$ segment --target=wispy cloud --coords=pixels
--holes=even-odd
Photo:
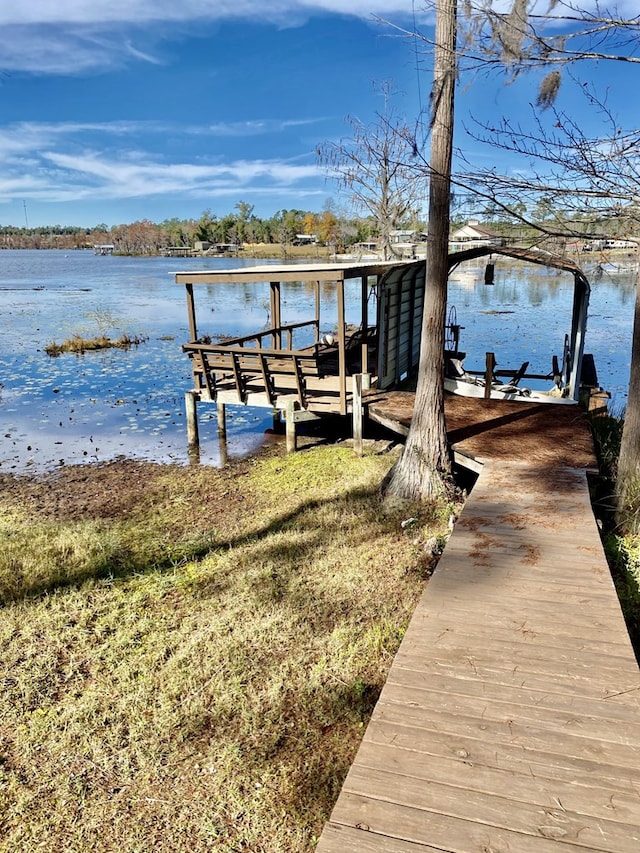
[[[104,70],[119,67],[134,59],[158,64],[161,60],[144,51],[133,47],[130,40],[113,27],[101,33],[85,26],[72,29],[37,24],[32,26],[24,25],[0,26],[0,69],[9,72],[25,72],[40,75],[80,75],[97,69]]]
[[[245,20],[289,27],[301,25],[314,14],[327,13],[369,19],[376,15],[410,15],[412,0],[310,0],[272,0],[266,4],[261,0],[112,0],[104,4],[91,0],[30,0],[30,3],[0,3],[0,69],[38,74],[81,74],[93,69],[102,70],[119,67],[133,60],[157,64],[162,64],[162,44],[176,36],[176,24],[182,31],[196,25],[221,23],[226,20]]]
[[[314,14],[327,13],[353,16],[366,19],[376,15],[386,17],[398,15],[407,17],[433,9],[434,0],[328,0],[270,0],[269,4],[261,0],[163,0],[111,0],[107,3],[99,3],[94,0],[31,0],[27,2],[3,3],[0,7],[0,26],[56,24],[109,27],[120,24],[143,25],[162,22],[217,21],[235,18],[294,25]],[[631,17],[637,14],[637,0],[618,0],[615,4],[619,15]],[[579,7],[586,12],[595,12],[602,3],[597,0],[582,0]],[[565,0],[558,3],[555,10],[558,15],[572,10],[574,4]],[[549,0],[537,0],[531,5],[538,11],[549,9]],[[512,5],[511,0],[495,0],[495,8],[502,6],[506,9]]]
[[[185,128],[182,132],[223,137],[244,137],[285,132],[297,127],[311,126],[320,122],[320,118],[295,120],[260,119],[238,122],[221,122],[201,127]]]
[[[289,187],[306,178],[317,178],[318,172],[316,166],[301,166],[275,160],[238,161],[217,165],[202,165],[182,163],[167,164],[140,160],[133,162],[123,159],[111,159],[97,152],[88,152],[80,156],[46,152],[42,156],[57,169],[65,172],[66,192],[71,178],[75,176],[76,192],[80,193],[79,198],[88,193],[94,193],[98,185],[103,198],[149,197],[177,192],[190,194],[210,195],[212,191],[223,189],[233,192],[244,189],[249,183],[262,182]]]
[[[162,121],[139,121],[125,120],[101,122],[21,122],[0,126],[0,158],[12,152],[39,151],[52,145],[57,140],[74,140],[92,134],[104,137],[125,137],[129,139],[136,136],[165,135],[227,137],[251,137],[262,135],[282,133],[297,127],[312,126],[322,121],[322,117],[305,119],[258,119],[243,121],[219,122],[201,125],[176,125]]]
[[[128,140],[141,128],[148,134],[150,127],[164,134],[170,129],[168,125],[139,124],[128,122],[101,123],[44,124],[25,123],[0,130],[0,201],[22,198],[51,202],[67,202],[99,197],[105,199],[153,198],[172,194],[195,198],[206,198],[224,195],[233,196],[246,192],[272,194],[295,193],[304,187],[306,195],[322,182],[320,171],[315,164],[279,159],[237,159],[224,162],[169,162],[163,157],[129,147],[101,148],[90,146],[85,140],[87,136],[103,138],[125,136]],[[212,128],[194,128],[194,132],[211,133]]]
[[[277,22],[299,21],[315,13],[328,12],[367,18],[374,14],[408,13],[412,8],[412,0],[351,0],[347,3],[342,0],[272,0],[268,4],[261,0],[166,0],[111,0],[107,3],[97,3],[93,0],[32,0],[28,3],[3,4],[0,8],[0,25],[69,24],[96,25],[112,25],[118,23],[136,24],[165,21],[218,20],[236,18]],[[416,6],[420,8],[421,2],[417,0]]]
[[[290,27],[302,25],[313,15],[332,14],[370,20],[382,18],[410,28],[416,14],[419,21],[432,21],[434,0],[269,0],[192,0],[117,0],[101,3],[91,0],[29,0],[29,2],[0,2],[0,69],[38,74],[81,74],[91,70],[107,70],[133,61],[163,64],[163,45],[188,28],[232,20],[244,20]],[[620,16],[632,18],[637,15],[637,0],[617,0],[617,11]],[[582,0],[581,7],[585,12],[597,12],[598,0]],[[571,10],[571,3],[567,1],[556,6],[554,13],[560,15]],[[536,0],[532,8],[547,12],[549,0]],[[496,8],[511,6],[511,0],[496,0]]]

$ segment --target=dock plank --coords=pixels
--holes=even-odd
[[[501,772],[506,769],[538,779],[570,783],[577,790],[586,787],[607,788],[612,796],[618,791],[637,798],[637,777],[634,770],[611,762],[582,757],[569,756],[564,752],[555,752],[543,743],[537,748],[527,747],[518,742],[501,743],[499,750],[484,736],[463,735],[457,732],[440,731],[426,725],[410,726],[405,723],[399,724],[380,719],[373,724],[367,740],[363,742],[363,750],[368,742],[376,745],[415,752],[426,768],[438,759],[467,762],[474,766],[482,766],[496,772],[497,780],[502,780]],[[451,775],[457,777],[456,773],[452,768]]]
[[[626,853],[640,849],[640,676],[591,510],[585,468],[523,464],[521,460],[492,462],[485,456],[483,469],[408,628],[344,786],[316,849],[320,853],[356,850],[368,853],[413,853],[436,850],[445,853],[563,853],[594,851]]]
[[[608,781],[601,782],[591,778],[588,785],[578,785],[571,779],[551,778],[547,775],[531,773],[531,764],[513,763],[500,767],[460,759],[446,758],[431,755],[426,762],[424,754],[410,749],[399,749],[395,746],[368,741],[362,748],[359,765],[372,768],[383,767],[397,776],[410,777],[427,782],[458,787],[463,792],[467,789],[490,795],[503,795],[506,790],[512,800],[536,805],[546,809],[557,809],[632,826],[636,816],[637,792],[630,787],[625,791],[612,789]]]
[[[620,822],[570,811],[557,802],[548,807],[514,799],[511,782],[513,774],[506,772],[502,796],[472,790],[466,782],[463,789],[451,784],[436,783],[410,775],[399,775],[383,769],[366,767],[359,763],[354,765],[346,780],[344,788],[346,794],[361,798],[362,821],[370,826],[381,826],[386,817],[389,806],[401,809],[406,821],[403,828],[406,840],[418,841],[424,838],[433,845],[435,838],[440,845],[450,842],[451,833],[464,824],[467,833],[513,832],[536,839],[543,838],[548,841],[574,845],[593,850],[608,851],[612,849],[636,852],[640,846],[640,828],[637,824]],[[593,788],[582,802],[591,801]]]
[[[563,836],[560,848],[557,839],[551,836],[555,833],[560,834],[565,827],[556,827],[554,823],[547,824],[542,817],[528,833],[480,821],[476,821],[372,797],[345,790],[334,811],[334,823],[360,828],[363,834],[376,836],[377,846],[371,848],[372,852],[387,851],[388,839],[396,839],[448,853],[532,853],[585,853],[585,849],[606,850],[602,847],[588,847]],[[619,849],[621,853],[637,853],[636,841],[631,840]],[[317,849],[322,851],[326,849],[321,839]],[[350,813],[355,817],[355,824],[351,824]],[[387,828],[391,823],[394,827],[390,833]],[[328,849],[343,850],[339,846]],[[579,831],[579,827],[574,830],[574,834]]]

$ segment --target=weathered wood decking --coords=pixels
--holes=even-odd
[[[457,853],[579,853],[592,850],[625,853],[640,851],[640,674],[627,634],[590,505],[586,474],[592,456],[584,446],[584,424],[579,420],[573,433],[567,428],[571,414],[553,406],[546,417],[554,438],[538,457],[527,455],[527,448],[498,435],[517,422],[494,413],[481,425],[460,425],[484,467],[406,633],[341,794],[318,845],[317,853],[418,853],[422,851],[449,851]],[[553,412],[565,426],[554,425]],[[490,460],[492,447],[500,461]],[[490,420],[497,431],[491,439]]]

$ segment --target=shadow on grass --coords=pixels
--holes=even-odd
[[[143,554],[132,545],[115,540],[106,542],[79,561],[64,545],[59,547],[54,543],[44,543],[35,557],[27,562],[20,555],[6,554],[0,557],[0,606],[28,598],[36,598],[66,589],[77,589],[90,581],[120,580],[137,575],[170,571],[185,563],[202,559],[211,551],[211,541],[193,543],[167,551],[159,547],[153,555]]]
[[[263,598],[282,599],[293,576],[300,574],[295,568],[320,553],[333,534],[323,521],[327,514],[336,518],[351,516],[348,547],[356,546],[370,539],[374,527],[388,530],[399,522],[382,514],[376,487],[353,489],[337,496],[304,500],[292,510],[277,515],[261,526],[251,528],[235,536],[222,538],[206,533],[194,539],[169,543],[162,542],[164,531],[160,530],[145,541],[140,541],[130,533],[118,531],[118,525],[101,525],[81,556],[66,542],[58,544],[55,537],[64,528],[53,524],[43,527],[37,540],[27,531],[12,534],[13,547],[0,556],[0,604],[47,595],[59,590],[77,588],[88,582],[106,580],[122,580],[133,576],[172,571],[188,563],[201,561],[210,555],[237,552],[239,563],[260,560],[275,567],[270,577],[268,573],[258,582],[256,593]],[[202,593],[220,594],[220,575],[200,581]],[[65,541],[74,535],[72,527],[66,527]],[[15,539],[22,537],[22,547],[15,547]]]

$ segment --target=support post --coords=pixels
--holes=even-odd
[[[271,328],[274,330],[271,336],[272,344],[272,348],[280,350],[282,346],[281,321],[281,295],[280,282],[270,282],[270,314]]]
[[[221,467],[226,466],[228,461],[228,447],[226,437],[226,432],[218,432],[218,438],[219,460]]]
[[[345,325],[345,306],[344,279],[338,279],[337,284],[338,316],[338,352],[339,374],[340,404],[340,415],[347,415],[347,395],[346,388],[347,384]]]
[[[352,378],[352,407],[353,429],[353,439],[354,451],[358,457],[363,455],[363,416],[362,393],[363,378],[362,374],[355,374]]]
[[[361,279],[361,328],[362,332],[361,355],[361,374],[367,374],[369,370],[368,359],[369,330],[368,325],[368,277],[364,274]]]
[[[496,362],[494,352],[486,352],[485,384],[484,393],[484,399],[489,399],[491,395],[491,389]]]
[[[295,452],[297,448],[296,425],[294,417],[295,409],[295,401],[287,401],[285,409],[285,426],[286,452],[291,453]]]
[[[196,404],[198,400],[198,394],[192,390],[185,393],[185,406],[187,426],[187,435],[189,452],[197,452],[199,448],[199,436],[197,415]]]
[[[217,403],[217,424],[218,432],[221,437],[226,437],[226,409],[225,404],[221,403]]]

